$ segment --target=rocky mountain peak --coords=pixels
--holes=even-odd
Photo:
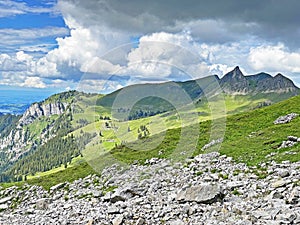
[[[231,79],[240,80],[238,79],[243,79],[244,77],[244,76],[239,67],[240,66],[236,66],[233,70],[224,75],[223,79],[227,80],[227,81]]]
[[[237,95],[241,95],[263,93],[291,93],[295,95],[299,93],[299,88],[295,86],[293,82],[289,79],[280,73],[273,77],[269,74],[263,72],[253,75],[248,75],[244,76],[239,67],[237,65],[233,70],[224,75],[224,77],[220,80],[220,84],[225,93],[230,94]]]
[[[286,78],[280,73],[278,73],[278,75],[277,73],[275,77],[278,78]]]
[[[233,73],[233,77],[240,77],[244,76],[239,67],[240,66],[236,66],[232,72]]]
[[[233,70],[224,75],[225,76],[221,78],[220,83],[220,84],[222,88],[225,93],[236,94],[246,94],[249,92],[249,88],[247,82],[247,80],[243,74],[238,66],[236,66]]]

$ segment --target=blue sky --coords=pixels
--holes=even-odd
[[[3,42],[1,52],[6,52],[10,53],[14,51],[17,52],[24,47],[28,47],[38,45],[49,46],[49,50],[57,47],[56,37],[65,37],[68,33],[68,29],[61,14],[55,9],[56,1],[4,1],[0,2],[0,6],[2,13],[0,11],[0,28],[4,33],[7,29],[8,36],[10,31],[14,31],[10,33],[15,33],[14,39],[10,39],[11,43],[7,43]],[[51,30],[57,28],[58,32],[49,33],[49,35],[40,35],[41,31],[48,28]],[[32,35],[27,38],[20,32],[24,31],[28,31],[26,33],[30,33],[33,29],[36,34]],[[18,42],[17,38],[21,39]],[[58,30],[62,28],[61,32]],[[7,44],[7,50],[5,47]]]
[[[108,92],[126,85],[142,82],[158,82],[170,80],[193,79],[213,74],[221,76],[238,65],[245,74],[254,74],[262,71],[275,75],[280,72],[292,79],[300,85],[300,28],[299,1],[291,0],[286,4],[279,0],[249,1],[228,0],[220,6],[220,1],[188,0],[142,1],[138,0],[126,1],[108,0],[98,1],[94,0],[84,1],[74,0],[32,1],[0,0],[0,88],[37,88],[41,90],[61,90],[78,89],[96,92]]]

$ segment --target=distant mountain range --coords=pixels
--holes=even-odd
[[[235,96],[248,96],[253,99],[260,98],[264,95],[273,102],[276,102],[299,94],[299,89],[293,82],[293,81],[279,73],[274,77],[264,72],[253,75],[244,76],[238,66],[226,74],[220,79],[216,74],[195,80],[191,80],[183,82],[169,82],[157,84],[138,84],[125,87],[105,96],[98,101],[98,105],[109,107],[112,107],[113,103],[120,92],[126,93],[129,98],[124,98],[125,102],[124,105],[126,105],[126,99],[129,101],[135,96],[141,96],[146,95],[149,93],[162,93],[169,99],[173,100],[174,103],[178,97],[176,94],[175,88],[179,92],[183,90],[187,93],[192,100],[196,101],[205,97],[205,94],[209,93],[214,94],[217,82],[226,95]],[[136,107],[138,108],[148,106],[150,103],[160,109],[161,104],[151,96],[139,102]]]

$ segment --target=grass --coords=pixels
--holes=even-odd
[[[49,190],[50,188],[51,187],[59,183],[67,182],[71,182],[80,178],[83,178],[91,174],[96,174],[96,173],[90,165],[86,162],[82,162],[72,167],[68,167],[67,169],[54,173],[47,175],[39,177],[37,177],[27,180],[28,185],[35,185],[42,186],[45,190]]]
[[[276,104],[272,106],[229,117],[227,121],[225,138],[220,151],[222,153],[231,156],[238,161],[247,162],[248,164],[255,165],[261,162],[273,159],[277,161],[281,161],[285,160],[296,161],[300,160],[299,146],[295,145],[294,147],[286,149],[276,150],[282,141],[286,139],[288,135],[300,136],[299,121],[299,117],[293,120],[291,123],[279,125],[274,125],[273,121],[280,116],[293,112],[300,113],[300,97],[298,96]],[[266,156],[272,152],[276,152],[278,153],[275,157],[266,159]],[[288,150],[298,152],[294,155],[289,155],[283,154]]]
[[[295,118],[291,123],[279,125],[274,125],[273,121],[280,116],[293,112],[300,114],[300,96],[298,96],[276,104],[271,106],[236,115],[228,116],[226,124],[226,131],[222,145],[220,149],[221,154],[225,154],[232,157],[239,162],[244,162],[250,165],[254,165],[271,160],[281,161],[285,160],[296,161],[300,160],[300,145],[296,145],[290,148],[277,150],[281,142],[286,139],[288,135],[300,136],[300,130],[298,125],[300,121],[300,117]],[[154,149],[147,151],[143,150],[148,143],[163,135],[154,135],[150,138],[142,141],[136,141],[127,146],[116,148],[111,151],[114,157],[123,162],[130,163],[137,160],[142,162],[151,157],[160,157],[164,158],[172,155],[175,148],[179,149],[179,151],[185,151],[192,144],[187,141],[185,146],[177,146],[180,135],[179,129],[172,129],[167,131],[164,139],[159,146]],[[204,152],[201,149],[204,144],[208,143],[211,129],[210,130],[211,121],[200,122],[200,126],[193,125],[187,129],[189,133],[185,135],[192,139],[197,135],[196,129],[200,129],[200,135],[193,156]],[[276,155],[270,158],[265,157],[272,152],[277,152]],[[292,151],[297,154],[286,154],[287,151]],[[160,150],[164,153],[161,155],[157,154]]]
[[[102,170],[105,166],[118,162],[129,164],[137,161],[143,164],[146,159],[155,157],[164,158],[171,158],[177,160],[203,153],[202,147],[211,141],[213,133],[219,131],[218,126],[212,124],[211,117],[211,109],[207,103],[202,103],[193,111],[182,109],[182,112],[189,116],[197,112],[199,120],[193,120],[183,126],[179,117],[175,112],[169,112],[151,117],[132,121],[121,122],[113,121],[117,128],[106,128],[103,120],[94,121],[95,115],[109,115],[107,109],[101,106],[92,106],[96,100],[83,96],[79,103],[81,108],[85,109],[83,113],[75,114],[74,118],[85,118],[91,123],[73,132],[75,136],[80,135],[81,129],[85,132],[102,132],[103,137],[98,136],[89,143],[84,151],[85,161],[72,163],[67,169],[61,167],[32,177],[28,177],[28,183],[43,186],[46,190],[58,183],[68,181],[70,182],[77,179]],[[300,144],[287,149],[276,149],[288,135],[300,136],[300,129],[298,125],[300,121],[300,116],[288,124],[274,125],[273,121],[278,117],[293,112],[300,114],[300,97],[296,96],[287,100],[262,108],[233,115],[227,115],[226,131],[222,145],[215,145],[206,151],[219,150],[221,154],[225,154],[232,157],[238,162],[244,162],[250,165],[255,165],[272,160],[281,161],[285,160],[296,161],[300,160]],[[247,110],[254,107],[260,102],[266,100],[265,96],[261,95],[251,99],[246,96],[225,97],[226,109],[231,113]],[[141,125],[146,125],[151,132],[149,137],[137,141],[138,129]],[[19,185],[23,183],[0,184],[4,187]],[[41,123],[34,131],[41,130],[45,124]],[[259,171],[257,175],[264,178],[265,173]],[[274,156],[266,158],[271,152],[277,152]],[[222,122],[222,118],[216,118],[215,123]],[[286,154],[291,151],[296,154]],[[212,125],[217,127],[212,129]]]
[[[182,127],[182,121],[180,116],[185,115],[184,125],[185,126],[189,126],[193,124],[197,124],[201,120],[201,126],[208,130],[206,121],[212,119],[211,106],[205,101],[201,101],[201,103],[197,104],[195,109],[192,107],[185,107],[178,109],[178,112],[174,111],[146,118],[130,121],[124,121],[126,122],[112,120],[116,127],[115,129],[111,128],[106,128],[104,125],[105,121],[98,120],[93,122],[100,112],[105,113],[102,115],[107,115],[107,108],[98,105],[94,107],[95,99],[91,100],[83,96],[80,103],[82,108],[86,109],[84,113],[76,114],[75,113],[74,118],[81,117],[86,119],[91,123],[84,127],[80,128],[72,133],[76,136],[80,135],[81,130],[85,132],[95,132],[97,133],[102,132],[103,136],[93,140],[92,144],[88,146],[88,150],[94,152],[100,149],[110,150],[121,143],[131,143],[135,146],[140,145],[136,142],[138,134],[138,128],[142,125],[146,125],[149,129],[150,133],[153,138],[146,143],[142,143],[144,147],[153,142],[153,139],[161,140],[161,136],[166,136],[162,133],[164,132]],[[232,114],[241,111],[245,111],[255,107],[258,103],[266,100],[266,95],[254,96],[255,97],[245,96],[231,96],[225,95],[225,103],[227,111],[227,114]],[[216,117],[225,117],[225,112],[218,112]],[[222,99],[214,103],[217,107],[222,104]],[[199,141],[201,144],[208,141],[202,137]],[[201,136],[210,137],[205,132],[201,131]],[[146,157],[146,155],[152,155],[147,153],[140,153]],[[116,153],[116,155],[124,156],[124,154]],[[137,147],[134,149],[141,149],[141,147]],[[192,137],[194,134],[187,134]],[[275,98],[271,95],[267,97]],[[196,112],[199,116],[194,116]],[[159,147],[164,149],[164,145]],[[157,149],[152,152],[158,152]],[[129,154],[134,155],[130,151]],[[130,127],[130,133],[128,130]]]
[[[59,166],[61,167],[54,168],[48,171],[43,172],[39,172],[34,175],[29,175],[27,176],[27,180],[33,179],[41,177],[43,177],[60,172],[66,169],[64,165]],[[68,168],[76,166],[84,161],[81,156],[77,156],[79,157],[73,158],[71,163],[67,165],[67,169]]]
[[[6,188],[14,186],[21,187],[26,183],[30,185],[36,185],[41,186],[46,190],[50,190],[50,186],[51,187],[57,184],[65,182],[71,182],[80,178],[83,178],[91,174],[97,174],[97,172],[82,158],[75,158],[77,159],[73,160],[72,165],[68,166],[67,168],[61,167],[45,172],[36,174],[35,176],[28,176],[28,177],[27,181],[8,183],[1,183],[1,188]]]

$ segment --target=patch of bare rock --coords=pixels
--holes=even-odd
[[[241,163],[236,163],[229,157],[215,152],[198,156],[192,159],[188,159],[182,163],[173,163],[167,160],[159,159],[151,159],[144,165],[132,165],[126,169],[114,165],[104,170],[100,176],[94,175],[69,183],[58,184],[47,191],[37,186],[25,186],[21,188],[13,187],[6,189],[0,190],[0,224],[50,224],[54,224],[111,225],[131,224],[135,225],[154,224],[181,225],[220,224],[300,224],[300,188],[299,184],[300,174],[300,163],[284,162],[280,163],[270,162],[259,167],[249,167]],[[259,176],[262,172],[266,176]]]

